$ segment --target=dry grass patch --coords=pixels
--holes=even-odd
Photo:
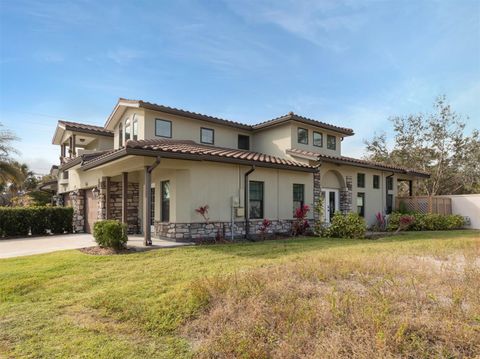
[[[480,356],[480,269],[477,255],[450,255],[439,264],[439,258],[424,256],[398,256],[388,255],[376,256],[354,255],[342,259],[317,258],[291,264],[279,265],[247,272],[205,279],[191,286],[194,295],[205,303],[205,309],[199,317],[184,326],[183,331],[199,357],[297,358],[302,357],[321,358],[411,357],[417,358],[438,357],[442,358],[459,357],[471,358]]]

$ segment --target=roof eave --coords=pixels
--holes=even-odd
[[[122,115],[125,110],[127,107],[134,108],[139,108],[142,101],[134,100],[128,100],[123,98],[119,98],[116,105],[107,119],[105,124],[104,127],[106,129],[113,130],[113,124],[118,116],[117,115],[119,111],[123,110]]]
[[[92,163],[83,165],[82,169],[86,171],[126,156],[131,155],[154,157],[160,156],[164,158],[200,161],[206,161],[237,164],[244,165],[255,165],[259,167],[289,170],[312,173],[317,171],[317,168],[311,166],[307,167],[303,167],[291,165],[285,165],[273,163],[232,158],[214,156],[210,155],[196,155],[184,153],[154,150],[130,148],[125,148],[120,151],[115,152],[97,161],[93,160]]]

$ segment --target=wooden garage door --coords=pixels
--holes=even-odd
[[[97,220],[98,206],[98,199],[94,199],[93,192],[89,189],[85,190],[86,195],[85,208],[86,217],[85,215],[85,229],[87,233],[93,233],[93,228],[94,224]]]

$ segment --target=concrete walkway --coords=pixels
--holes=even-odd
[[[8,258],[53,252],[62,250],[75,249],[97,246],[91,234],[67,234],[65,235],[56,235],[40,237],[9,239],[0,239],[0,258]],[[192,245],[192,243],[181,243],[152,238],[153,246],[149,246],[148,249],[163,248],[168,248],[181,246]],[[128,247],[133,248],[145,249],[142,236],[129,236]]]

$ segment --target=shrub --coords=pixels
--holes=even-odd
[[[65,207],[4,207],[0,209],[0,236],[27,236],[31,230],[31,235],[44,235],[48,229],[53,233],[59,234],[72,231],[73,213],[73,209]]]
[[[434,214],[412,213],[409,216],[413,217],[414,221],[406,230],[416,231],[435,230],[448,230],[459,229],[464,226],[464,218],[459,215],[446,215]],[[392,231],[396,231],[401,225],[401,219],[406,216],[398,212],[390,213],[388,220],[387,230]]]
[[[342,238],[364,238],[366,231],[366,224],[363,218],[356,213],[352,213],[344,214],[338,212],[334,215],[329,227],[324,230],[322,235],[325,237]]]
[[[128,241],[127,232],[127,228],[125,224],[120,222],[116,220],[100,220],[102,221],[97,221],[94,225],[93,235],[98,245],[102,247],[106,247],[110,248],[119,249],[124,248],[127,241]]]

